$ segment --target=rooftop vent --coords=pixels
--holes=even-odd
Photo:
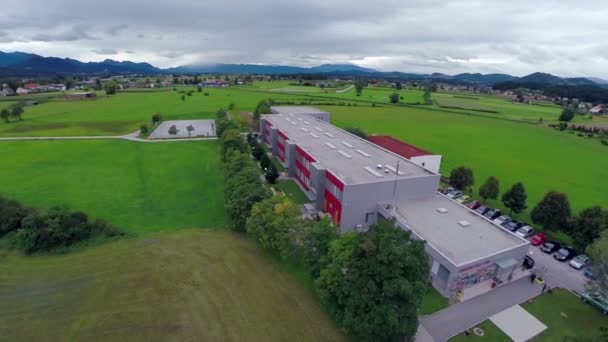
[[[471,223],[465,220],[462,220],[458,222],[459,225],[463,227],[468,227],[472,224]]]
[[[323,134],[327,135],[326,136],[333,138],[335,136],[332,134],[327,132]]]
[[[303,121],[303,118],[297,118],[298,121]]]
[[[390,170],[386,169],[384,169],[384,173],[387,174],[391,173],[390,172]]]
[[[382,169],[383,167],[383,165],[381,164],[377,164],[376,167],[378,169]]]
[[[319,136],[314,133],[309,133],[312,137],[317,138],[319,138]]]
[[[341,150],[338,150],[338,154],[339,153],[343,156],[348,159],[351,159],[352,157],[352,156],[345,152]]]
[[[315,127],[315,131],[316,130],[320,132],[324,132],[323,131],[321,128],[317,127]]]
[[[358,153],[368,158],[371,156],[365,152],[361,150],[356,150]]]
[[[385,167],[394,173],[397,174],[397,170],[396,168],[390,165],[385,165]],[[404,173],[400,171],[398,173],[400,175],[404,175]]]
[[[349,143],[345,141],[342,141],[342,144],[350,148],[354,148],[352,147],[354,146]]]
[[[336,149],[336,146],[328,142],[326,143],[324,144],[332,149]]]
[[[445,208],[439,207],[441,208],[437,208],[436,211],[439,213],[444,214],[448,212],[449,211]]]
[[[364,169],[371,174],[379,178],[382,178],[383,176],[383,175],[379,173],[375,170],[372,168],[368,166],[364,167]]]
[[[307,121],[303,121],[306,125],[310,125],[311,124]]]
[[[309,132],[309,130],[307,128],[303,127],[300,129],[305,132]]]

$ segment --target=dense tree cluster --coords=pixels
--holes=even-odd
[[[364,139],[367,139],[368,136],[366,132],[360,128],[356,127],[347,127],[349,128],[345,128],[344,130],[350,133],[360,137]]]
[[[124,234],[103,220],[92,220],[84,213],[71,211],[65,207],[54,207],[45,211],[40,211],[25,207],[16,201],[0,197],[0,237],[9,236],[15,247],[27,254],[45,251],[60,251],[87,240],[95,238],[110,238],[120,236]]]
[[[599,86],[593,85],[555,85],[544,83],[510,81],[493,85],[493,89],[498,90],[507,90],[520,88],[524,88],[534,90],[542,90],[544,95],[550,97],[556,97],[572,99],[579,99],[580,101],[596,103],[608,103],[608,90]]]
[[[271,99],[267,99],[269,100],[261,100],[257,105],[254,111],[253,116],[254,120],[259,120],[260,116],[263,114],[270,114],[271,112],[270,108],[273,104],[273,100]]]
[[[22,102],[16,104],[12,104],[9,108],[5,108],[0,111],[0,119],[6,123],[10,123],[12,118],[19,121],[23,121],[23,115],[24,111],[23,107],[26,105]]]

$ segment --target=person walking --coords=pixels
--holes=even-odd
[[[536,278],[536,274],[535,273],[531,273],[530,276],[530,283],[533,283]]]
[[[545,283],[542,288],[541,294],[544,293],[547,288],[547,284]]]

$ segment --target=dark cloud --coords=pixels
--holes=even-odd
[[[0,50],[18,50],[90,60],[101,58],[97,52],[115,50],[119,58],[147,61],[160,66],[175,66],[180,64],[213,62],[287,64],[308,66],[324,63],[354,63],[383,70],[396,70],[408,72],[503,72],[521,75],[536,71],[543,71],[565,76],[589,75],[608,77],[608,60],[604,33],[608,31],[608,8],[602,0],[580,0],[574,3],[555,0],[536,0],[533,6],[526,0],[515,0],[507,2],[490,2],[478,0],[378,0],[371,2],[344,0],[223,0],[126,1],[110,0],[89,2],[77,0],[29,0],[4,4],[0,21]]]
[[[118,51],[110,48],[105,48],[101,49],[95,49],[91,51],[93,52],[100,55],[114,55],[118,54]]]

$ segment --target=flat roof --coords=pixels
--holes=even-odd
[[[396,177],[403,178],[422,177],[436,175],[422,167],[413,163],[407,159],[380,147],[366,140],[338,128],[330,124],[309,115],[283,114],[269,114],[261,116],[288,137],[290,142],[295,143],[316,159],[320,166],[329,170],[347,184],[353,184],[395,180]],[[379,169],[378,165],[383,165]]]
[[[528,243],[528,241],[518,237],[457,202],[440,193],[436,193],[435,195],[427,198],[400,201],[397,206],[398,213],[405,218],[410,229],[457,265],[465,264],[490,255]]]
[[[389,136],[372,135],[368,137],[368,140],[384,148],[402,156],[409,159],[415,157],[428,155],[432,155],[434,154],[424,150],[412,145]]]
[[[271,106],[270,108],[272,112],[284,114],[302,115],[306,114],[319,113],[329,113],[314,107],[304,106]]]

